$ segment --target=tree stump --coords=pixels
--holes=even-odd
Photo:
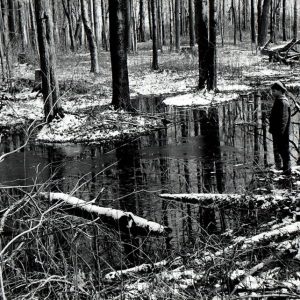
[[[42,81],[42,73],[41,69],[36,69],[35,72],[35,85],[40,84]]]
[[[26,54],[24,53],[19,53],[18,56],[18,62],[21,64],[25,64],[26,62]]]

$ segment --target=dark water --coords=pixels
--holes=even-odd
[[[166,118],[170,121],[164,129],[122,144],[100,145],[40,145],[30,144],[23,150],[7,157],[0,165],[0,181],[3,186],[21,185],[28,186],[35,184],[47,186],[51,177],[51,188],[69,193],[86,200],[96,199],[96,203],[102,206],[118,208],[171,227],[172,231],[170,238],[147,238],[146,242],[139,238],[129,242],[138,248],[140,257],[166,256],[169,250],[180,251],[186,247],[190,249],[205,235],[210,233],[219,234],[230,228],[237,228],[253,217],[244,212],[237,216],[235,212],[200,208],[196,205],[164,200],[158,197],[158,193],[208,193],[243,193],[249,189],[255,188],[257,184],[255,180],[257,172],[273,162],[272,148],[265,120],[269,108],[266,100],[255,99],[248,95],[237,101],[206,109],[192,108],[172,108],[163,106],[160,99],[140,100],[133,104],[140,111],[150,113],[157,117]],[[24,138],[17,135],[2,139],[1,152],[11,151],[21,144]],[[299,130],[298,115],[292,118],[294,123],[291,137],[297,146],[299,142]],[[127,250],[117,250],[118,246],[112,247],[103,237],[101,249],[104,256],[113,251],[122,252]],[[296,149],[292,146],[293,164],[298,157]]]

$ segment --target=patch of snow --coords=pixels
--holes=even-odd
[[[229,101],[235,100],[239,98],[239,95],[235,93],[234,94],[212,93],[201,92],[197,93],[192,93],[170,97],[166,98],[163,102],[167,105],[178,106],[207,106],[211,105],[215,103],[219,103]]]

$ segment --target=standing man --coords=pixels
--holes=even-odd
[[[273,137],[273,146],[275,165],[277,169],[283,170],[284,175],[291,175],[291,168],[289,148],[289,135],[291,119],[291,112],[289,103],[287,98],[285,94],[287,90],[283,83],[277,80],[271,87],[272,94],[274,98],[274,103],[271,112],[270,119],[270,126],[269,131]]]

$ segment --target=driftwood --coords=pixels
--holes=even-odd
[[[276,195],[271,194],[261,195],[257,195],[249,194],[251,195],[227,194],[193,193],[189,194],[160,194],[159,196],[162,198],[171,200],[184,202],[192,204],[196,204],[203,207],[220,207],[224,208],[235,207],[240,207],[252,209],[253,208],[269,208],[273,206],[285,204],[292,206],[300,206],[300,198],[298,194],[294,195],[290,193],[281,195],[280,194]]]
[[[269,61],[281,62],[288,65],[290,64],[299,63],[300,61],[300,53],[296,48],[297,45],[300,44],[300,40],[297,40],[293,39],[285,43],[271,47],[270,48],[271,43],[271,39],[263,46],[261,50],[261,54],[270,56],[269,57]]]
[[[59,209],[70,215],[80,217],[89,220],[93,220],[98,223],[104,223],[108,224],[112,226],[116,229],[122,232],[137,235],[160,234],[165,234],[171,231],[170,229],[155,222],[149,221],[143,218],[137,216],[130,212],[125,212],[121,210],[103,207],[98,206],[64,193],[55,193],[52,192],[48,193],[42,193],[40,194],[43,198],[48,199],[53,203],[61,202]]]

